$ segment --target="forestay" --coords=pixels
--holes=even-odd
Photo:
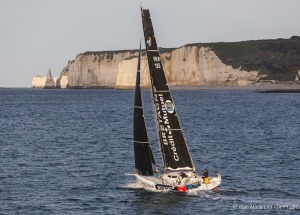
[[[143,109],[141,96],[140,79],[140,71],[141,49],[141,41],[140,43],[140,47],[138,61],[136,81],[135,95],[134,110],[134,145],[135,167],[136,170],[139,175],[144,175],[149,176],[153,175],[153,170],[152,165],[155,165],[155,161],[153,155],[146,128]]]

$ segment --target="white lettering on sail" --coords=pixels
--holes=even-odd
[[[153,59],[154,62],[160,62],[160,57],[156,56],[154,56]]]
[[[155,63],[155,68],[159,69],[160,67],[161,69],[161,64],[159,63]]]
[[[157,68],[157,69],[161,68],[161,64],[160,61],[162,61],[160,60],[160,57],[155,56],[153,57],[153,61],[156,62],[156,63],[154,63],[155,68]],[[158,63],[157,63],[158,62]]]
[[[164,124],[169,124],[168,116],[167,113],[166,108],[163,97],[160,97],[160,101],[162,114],[162,117],[164,121]]]
[[[166,109],[166,105],[164,99],[163,94],[154,94],[155,96],[156,107],[157,117],[161,134],[162,144],[167,146],[168,145],[169,145],[171,150],[172,150],[173,155],[173,159],[176,161],[179,161],[179,158],[176,147],[171,128],[169,122],[168,113]]]

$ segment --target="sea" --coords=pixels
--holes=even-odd
[[[169,214],[282,214],[300,214],[300,93],[259,93],[252,90],[228,90],[230,89],[193,90],[173,89],[172,93],[177,112],[194,162],[200,175],[204,168],[208,168],[210,176],[216,176],[219,171],[222,176],[222,183],[217,190],[185,193],[171,192],[155,192],[142,189],[128,173],[134,172],[133,136],[133,112],[134,90],[97,89],[83,90],[72,89],[57,90],[23,89],[0,89],[0,214]],[[158,144],[149,90],[143,90],[144,109],[149,136],[157,163],[163,166]]]

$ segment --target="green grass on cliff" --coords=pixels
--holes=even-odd
[[[241,68],[246,71],[259,71],[261,74],[268,75],[262,79],[268,80],[287,81],[294,81],[297,73],[300,68],[300,36],[294,36],[289,39],[263,40],[256,40],[237,42],[202,43],[193,44],[189,44],[185,46],[202,46],[211,48],[225,65],[230,65],[234,68]],[[92,55],[99,56],[95,60],[104,58],[108,59],[112,59],[114,54],[129,52],[132,54],[138,52],[138,50],[119,50],[115,51],[110,51],[88,52],[83,53],[83,55]],[[163,53],[171,52],[176,48],[160,48],[160,52]]]
[[[245,65],[251,63],[250,59],[248,59],[248,55],[249,56],[257,55],[257,49],[254,48],[245,44],[235,43],[215,43],[211,44],[207,44],[217,55],[224,63],[229,64],[235,68],[239,68],[241,65],[241,61]]]
[[[260,71],[260,73],[268,76],[263,79],[267,80],[290,81],[294,81],[296,75],[300,67],[300,37],[294,36],[289,39],[263,40],[252,41],[211,43],[199,44],[188,44],[192,45],[206,46],[211,48],[217,55],[223,63],[233,66],[233,68],[237,68],[241,67],[243,70],[250,71]]]

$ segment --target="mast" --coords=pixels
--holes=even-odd
[[[139,50],[137,70],[136,81],[135,93],[134,110],[134,124],[133,128],[134,132],[134,148],[135,164],[135,168],[138,174],[150,176],[153,175],[153,169],[152,167],[155,163],[154,157],[152,152],[151,145],[149,140],[145,122],[143,108],[142,103],[140,83],[140,72],[141,50],[141,40],[140,42],[140,46]]]
[[[160,56],[155,37],[152,23],[149,10],[144,10],[141,8],[143,27],[149,68],[153,99],[156,115],[157,126],[160,145],[162,155],[165,167],[165,171],[171,170],[176,171],[187,170],[191,170],[195,171],[195,168],[187,146],[177,114],[173,100],[168,86]]]

